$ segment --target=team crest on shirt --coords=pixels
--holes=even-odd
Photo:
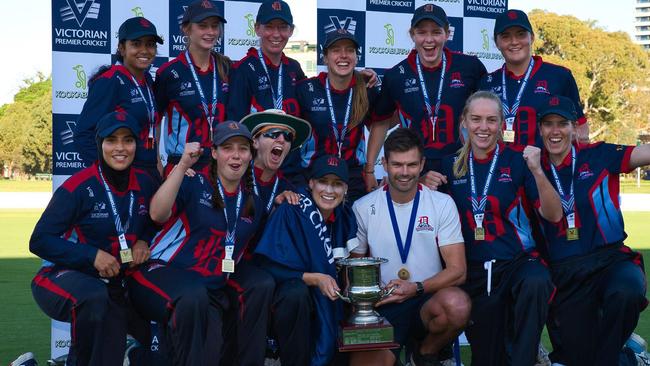
[[[138,215],[143,216],[148,215],[148,209],[145,203],[145,198],[143,197],[139,197],[138,200]]]
[[[500,182],[506,183],[508,182],[512,182],[511,174],[511,170],[510,167],[500,167],[500,174],[498,180]]]
[[[180,90],[179,95],[182,97],[186,96],[193,95],[195,94],[195,90],[192,87],[192,82],[188,81],[182,81],[180,84]]]
[[[212,194],[206,191],[203,191],[199,200],[199,203],[203,205],[211,208],[213,207],[212,200]]]
[[[265,90],[270,88],[270,86],[269,81],[267,76],[259,76],[258,79],[258,90]]]
[[[546,80],[540,80],[536,82],[536,86],[534,92],[534,93],[539,94],[539,93],[546,94],[550,94],[550,92],[548,90],[548,84]]]
[[[417,80],[414,78],[409,78],[404,80],[404,93],[406,94],[419,91],[419,86],[418,88]]]
[[[450,88],[458,88],[465,87],[465,85],[462,80],[462,77],[460,72],[453,72],[451,73]]]
[[[375,204],[371,204],[370,209],[371,209],[371,213],[369,214],[373,215],[376,215],[376,211]]]
[[[429,224],[429,220],[428,216],[420,216],[417,220],[416,232],[427,231],[433,231],[433,227]]]
[[[131,99],[131,103],[138,103],[142,102],[142,98],[139,94],[138,90],[134,88],[133,87],[130,91]]]
[[[589,178],[593,176],[594,174],[590,167],[588,163],[584,163],[579,167],[578,172],[578,180],[584,180]]]
[[[327,108],[325,104],[325,99],[323,98],[313,98],[312,102],[311,111],[314,112],[323,112],[327,110]]]
[[[105,219],[109,217],[109,213],[106,209],[106,204],[107,203],[99,201],[101,202],[95,202],[90,216],[91,216],[92,219]]]

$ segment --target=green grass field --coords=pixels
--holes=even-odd
[[[4,300],[0,303],[0,341],[0,365],[7,364],[20,354],[29,351],[34,352],[40,363],[44,364],[50,353],[50,321],[35,304],[31,295],[30,282],[34,274],[40,266],[41,261],[28,252],[28,239],[42,210],[0,210],[0,274],[0,292]],[[624,214],[627,232],[630,236],[627,241],[631,247],[641,250],[646,258],[650,258],[650,235],[645,228],[650,218],[650,212],[629,212]],[[645,311],[641,317],[636,332],[646,339],[650,339],[650,311]],[[465,365],[469,365],[469,350],[463,348],[463,360]],[[549,348],[548,336],[544,336],[543,342]]]

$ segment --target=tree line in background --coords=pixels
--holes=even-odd
[[[632,42],[627,34],[622,32],[607,32],[597,26],[596,22],[582,21],[572,16],[563,16],[535,9],[529,15],[536,34],[534,54],[542,56],[544,60],[569,68],[575,77],[591,128],[590,138],[595,141],[601,140],[625,144],[636,144],[639,135],[650,134],[650,55]],[[12,172],[29,175],[40,173],[50,173],[52,168],[52,143],[51,139],[52,123],[52,79],[40,73],[31,79],[25,80],[25,84],[14,97],[14,102],[0,107],[0,169],[5,168]]]

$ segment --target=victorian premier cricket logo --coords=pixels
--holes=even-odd
[[[74,0],[66,0],[67,6],[60,8],[60,14],[63,21],[75,20],[80,28],[82,26],[86,19],[98,19],[99,15],[100,8],[100,4],[95,2],[94,0],[88,0],[78,3]]]

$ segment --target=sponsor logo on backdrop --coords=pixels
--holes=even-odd
[[[382,47],[373,46],[369,46],[368,49],[369,54],[378,54],[401,55],[408,55],[411,49],[395,47],[395,39],[394,28],[392,24],[389,23],[384,25],[384,28],[386,32],[385,41],[386,46]]]
[[[141,8],[142,7],[137,6],[131,9],[131,10],[133,13],[134,17],[145,17],[145,16]]]
[[[357,66],[364,67],[363,59],[365,43],[365,12],[336,9],[318,9],[317,22],[319,51],[318,64],[323,66],[322,59],[323,44],[327,34],[335,31],[344,30],[354,35],[359,44],[357,51],[358,59]]]
[[[61,90],[54,90],[55,98],[60,99],[87,99],[87,77],[83,65],[77,64],[70,69],[76,74],[76,81],[74,81],[74,87],[77,89]]]
[[[507,6],[507,0],[466,0],[465,4],[464,15],[466,17],[492,18],[496,18],[497,16],[505,11]]]
[[[97,53],[108,53],[110,47],[108,38],[110,25],[109,23],[110,3],[96,0],[86,0],[82,1],[74,0],[57,0],[53,5],[58,16],[53,16],[53,51],[65,51],[72,52],[79,51]]]
[[[415,10],[414,0],[366,0],[366,10],[371,11],[386,12],[411,13]]]
[[[475,51],[473,50],[465,50],[465,54],[476,56],[481,59],[486,60],[502,60],[502,55],[498,52],[493,52],[490,46],[489,32],[487,28],[481,27],[476,37],[481,39],[480,44],[480,50]],[[491,82],[491,76],[488,76],[488,82]],[[466,30],[471,32],[471,29]]]
[[[255,47],[259,47],[259,39],[256,34],[254,26],[255,22],[255,17],[252,13],[248,13],[243,17],[244,22],[245,20],[246,36],[251,38],[228,38],[227,45],[232,46]]]
[[[69,114],[53,114],[53,175],[70,175],[75,173],[85,167],[75,147],[74,141],[77,115]]]

